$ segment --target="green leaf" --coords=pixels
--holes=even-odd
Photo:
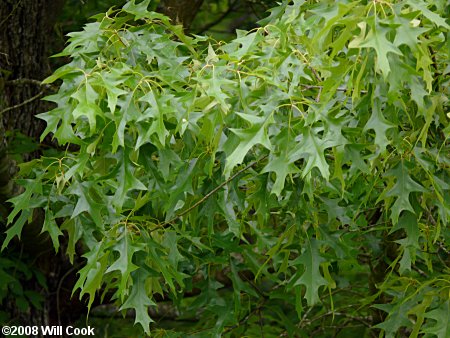
[[[411,271],[411,263],[415,263],[416,257],[416,250],[420,249],[419,242],[420,232],[417,221],[417,217],[412,213],[408,211],[404,211],[400,216],[397,224],[394,225],[390,232],[391,233],[401,229],[404,229],[406,233],[406,238],[395,241],[402,246],[403,250],[403,254],[402,258],[399,263],[400,264],[399,269],[400,274],[402,274],[406,271]]]
[[[396,305],[390,304],[376,304],[372,306],[383,311],[387,313],[386,319],[381,323],[374,326],[376,328],[384,330],[386,338],[394,338],[397,331],[402,327],[409,327],[411,322],[408,318],[408,312],[412,306],[412,302],[410,301]]]
[[[60,122],[61,122],[58,128],[54,132],[54,136],[58,141],[59,144],[62,145],[69,143],[76,144],[80,145],[82,143],[79,138],[75,134],[72,125],[73,119],[70,115],[70,111],[66,110],[64,114]],[[43,139],[41,135],[41,143]]]
[[[167,200],[166,209],[167,207],[166,221],[173,216],[175,211],[181,208],[184,204],[187,194],[192,194],[194,193],[192,185],[193,183],[193,176],[195,172],[195,168],[197,163],[197,159],[194,159],[189,162],[185,163],[184,164],[176,178],[175,182],[169,189],[170,198]]]
[[[375,132],[375,143],[378,147],[377,152],[382,153],[386,150],[386,146],[390,143],[386,135],[386,131],[390,129],[395,127],[395,125],[388,121],[384,116],[381,107],[381,103],[379,99],[374,96],[372,103],[372,112],[371,116],[369,120],[364,127],[364,132],[372,128]]]
[[[234,167],[242,162],[245,156],[252,147],[258,144],[260,144],[266,148],[271,150],[271,144],[267,134],[267,127],[273,120],[271,114],[268,118],[255,116],[242,113],[236,113],[242,118],[250,122],[250,128],[234,129],[230,129],[239,139],[240,141],[236,147],[227,158],[224,173],[225,177],[229,177]]]
[[[318,247],[317,240],[313,238],[314,239],[309,240],[308,238],[304,251],[299,258],[295,259],[292,263],[293,265],[300,264],[304,265],[305,270],[301,277],[296,281],[294,285],[298,285],[302,284],[306,286],[306,290],[305,297],[309,306],[315,305],[319,300],[318,290],[321,286],[328,285],[327,280],[321,275],[320,270],[320,264],[326,260],[320,256]]]
[[[428,7],[428,3],[423,1],[417,0],[408,0],[407,3],[413,8],[420,11],[421,13],[433,23],[446,29],[450,29],[450,26],[446,23],[445,19],[440,16],[427,8]]]
[[[287,148],[290,143],[290,137],[292,138],[294,137],[290,135],[290,131],[286,128],[277,136],[277,143],[279,143],[279,154],[269,157],[268,163],[263,169],[260,173],[271,172],[276,172],[276,179],[271,192],[279,196],[282,191],[284,187],[286,176],[292,174],[299,173],[300,171],[294,163],[290,161],[288,155],[289,149]]]
[[[67,194],[73,194],[79,197],[76,204],[71,217],[72,219],[84,212],[88,212],[96,224],[96,225],[101,227],[103,226],[101,212],[100,213],[101,208],[99,204],[95,202],[91,195],[91,189],[94,189],[93,182],[89,181],[83,181],[85,182],[72,184],[67,190]]]
[[[317,167],[324,178],[328,181],[330,173],[329,170],[329,166],[324,156],[324,152],[327,147],[331,146],[326,140],[319,137],[313,130],[309,128],[305,128],[300,143],[298,143],[289,155],[289,161],[294,162],[300,159],[305,159],[306,163],[303,169],[302,173],[302,177],[306,177],[311,171],[315,167]]]
[[[411,246],[418,249],[420,248],[419,243],[420,232],[417,220],[417,216],[411,212],[405,211],[400,215],[398,222],[392,228],[390,232],[391,233],[404,228],[407,237],[403,240],[397,242],[401,243],[406,246]]]
[[[146,110],[142,116],[138,118],[137,122],[149,119],[153,119],[147,132],[141,134],[138,138],[136,145],[136,149],[140,147],[144,143],[151,141],[150,137],[152,134],[156,134],[161,145],[164,146],[166,141],[166,137],[170,134],[166,129],[164,122],[164,116],[169,110],[166,105],[163,105],[162,100],[163,99],[167,100],[169,98],[159,98],[152,90],[144,96],[140,100],[149,104],[149,108]]]
[[[31,204],[30,202],[32,199],[33,194],[42,194],[42,184],[40,179],[27,179],[20,181],[21,185],[25,188],[25,191],[21,194],[10,199],[7,201],[14,205],[13,209],[8,216],[7,221],[8,224],[12,223],[15,217],[22,211],[29,209]]]
[[[164,235],[164,239],[162,244],[163,244],[165,248],[167,248],[169,252],[167,257],[172,266],[177,267],[179,262],[183,260],[184,260],[184,256],[179,252],[178,248],[178,244],[179,238],[176,233],[177,232],[171,231],[166,231]]]
[[[406,45],[410,47],[411,50],[416,50],[420,42],[418,38],[424,33],[430,30],[427,28],[415,26],[412,21],[402,17],[397,18],[402,24],[396,28],[396,35],[393,44],[398,47],[402,45]]]
[[[82,73],[82,70],[74,67],[70,64],[63,66],[59,68],[51,75],[42,81],[42,84],[49,84],[61,78],[65,78],[68,74],[78,73]]]
[[[136,313],[135,323],[139,323],[143,328],[146,334],[150,335],[150,329],[149,325],[153,321],[148,314],[148,310],[149,306],[157,305],[148,297],[146,290],[146,282],[149,275],[148,272],[141,268],[142,269],[137,270],[132,273],[133,285],[132,284],[130,295],[125,302],[119,309],[121,311],[127,309],[134,309]]]
[[[132,192],[134,190],[147,190],[146,186],[137,178],[135,177],[136,169],[132,162],[131,162],[129,153],[127,149],[122,149],[117,153],[117,157],[119,161],[118,167],[117,178],[117,188],[113,198],[113,203],[115,207],[120,211],[128,193]]]
[[[431,304],[433,300],[433,299],[432,295],[427,294],[423,297],[423,301],[419,304],[413,307],[408,313],[416,316],[416,321],[412,332],[410,336],[412,338],[417,338],[421,327],[422,327],[423,323],[425,319],[425,312],[427,309]]]
[[[230,104],[227,102],[231,96],[223,89],[227,86],[231,86],[235,83],[225,77],[226,68],[223,66],[216,66],[212,68],[211,73],[208,73],[205,77],[197,79],[199,84],[206,94],[214,99],[208,106],[208,108],[211,108],[218,104],[223,112],[226,114],[230,111]]]
[[[90,155],[87,153],[83,154],[80,154],[76,159],[76,161],[65,174],[64,177],[66,181],[68,181],[76,174],[78,174],[78,177],[82,179],[83,178],[85,174],[85,170],[88,163]]]
[[[128,92],[118,87],[126,80],[127,76],[123,75],[124,70],[121,70],[117,67],[108,72],[104,72],[99,75],[100,79],[98,82],[106,91],[108,99],[108,107],[113,115],[114,114],[118,99],[118,97],[127,93]],[[97,84],[94,81],[93,84]]]
[[[75,288],[90,309],[99,291],[101,301],[111,297],[122,311],[136,311],[136,321],[148,334],[155,297],[174,304],[180,315],[168,335],[237,336],[332,336],[365,337],[380,329],[385,336],[448,336],[448,328],[441,328],[447,317],[446,250],[449,241],[450,197],[448,102],[448,7],[444,1],[283,1],[263,27],[241,32],[227,43],[200,36],[186,36],[181,26],[173,26],[165,15],[149,12],[159,1],[131,0],[121,9],[112,9],[79,32],[71,33],[69,44],[62,54],[69,63],[43,82],[61,84],[57,93],[44,98],[56,104],[56,109],[37,116],[48,123],[41,139],[52,137],[65,147],[41,147],[46,157],[21,166],[17,189],[5,229],[2,255],[14,254],[16,237],[28,230],[25,226],[36,208],[46,211],[41,228],[48,233],[57,251],[62,230],[70,262],[81,260],[75,255],[84,254]],[[23,288],[34,274],[32,268],[0,258],[0,273],[10,283],[0,286],[0,300],[11,294],[27,307],[32,299]],[[193,29],[214,18],[216,10],[228,12],[227,0],[199,12]],[[9,148],[6,155],[20,163],[12,133],[6,132]],[[0,180],[11,176],[9,161],[0,161]],[[378,312],[371,307],[386,311],[385,321],[378,324]],[[0,195],[11,190],[0,183]],[[0,207],[1,217],[9,211],[7,205]],[[229,181],[240,165],[242,172]]]
[[[76,253],[76,245],[78,241],[79,241],[83,234],[82,224],[81,226],[79,219],[70,219],[65,220],[61,226],[61,230],[66,230],[69,237],[66,251],[69,258],[71,265],[74,261],[74,257]]]
[[[139,251],[143,251],[143,243],[134,243],[128,229],[124,227],[122,235],[116,240],[116,244],[111,249],[119,253],[119,258],[111,264],[105,272],[106,273],[117,270],[121,272],[120,285],[119,283],[118,293],[121,297],[121,300],[123,303],[125,295],[128,293],[128,285],[131,273],[139,268],[138,266],[133,263],[133,257],[135,253]]]
[[[142,1],[137,4],[136,5],[136,0],[130,0],[123,6],[123,10],[131,14],[135,15],[135,20],[138,20],[146,17],[149,13],[147,10],[149,6],[150,2],[150,0],[146,0]]]
[[[97,40],[100,34],[100,22],[92,22],[84,25],[84,29],[80,32],[72,32],[67,34],[70,38],[68,39],[69,45],[60,53],[52,56],[54,57],[73,55],[72,56],[78,55],[82,52],[83,53],[92,53],[96,52],[100,49],[97,44]]]
[[[83,255],[87,260],[86,264],[79,272],[80,276],[74,287],[72,294],[73,295],[77,289],[80,289],[80,301],[84,295],[89,294],[88,307],[88,311],[90,311],[91,306],[95,298],[95,294],[101,287],[104,275],[108,266],[108,260],[109,252],[103,249],[102,242],[98,242],[87,253]]]
[[[84,87],[83,85],[76,93],[71,96],[78,100],[78,104],[72,112],[73,118],[76,119],[82,117],[86,117],[89,123],[90,130],[91,136],[96,130],[96,120],[97,116],[104,117],[104,113],[100,108],[95,102],[98,95],[92,87],[87,81]]]
[[[437,308],[429,312],[425,313],[425,317],[435,321],[431,323],[427,319],[427,324],[422,331],[424,333],[433,334],[440,338],[448,338],[450,335],[450,320],[449,322],[450,314],[450,300],[443,303]]]
[[[3,251],[8,245],[11,240],[16,236],[20,239],[23,228],[28,218],[31,214],[31,210],[23,210],[20,215],[16,222],[6,231],[6,237],[2,244],[1,251]]]
[[[250,57],[254,57],[254,54],[249,53],[254,50],[259,41],[263,40],[263,37],[258,29],[256,32],[249,33],[245,31],[240,30],[236,30],[237,38],[232,41],[228,44],[221,48],[227,52],[228,52],[227,56],[230,57],[235,58],[238,60],[242,59],[245,55],[250,55]]]
[[[57,253],[59,249],[59,236],[63,236],[63,234],[57,224],[53,215],[52,211],[47,208],[45,208],[45,218],[43,226],[41,231],[41,235],[44,231],[48,232],[50,236],[53,243],[54,248],[56,252]]]
[[[389,61],[387,55],[389,53],[394,53],[400,55],[402,55],[401,51],[392,43],[386,38],[386,34],[390,32],[389,28],[382,26],[376,23],[372,25],[370,30],[366,37],[361,41],[356,39],[352,40],[349,44],[349,48],[373,48],[377,55],[376,64],[383,74],[384,78],[386,78],[390,71],[390,66]]]
[[[409,175],[408,162],[401,160],[395,167],[389,170],[386,174],[386,176],[391,176],[395,177],[396,181],[395,185],[387,192],[386,197],[396,197],[395,202],[391,208],[391,218],[394,224],[398,223],[399,216],[401,212],[407,210],[414,214],[416,214],[409,200],[409,197],[412,192],[426,192],[427,190],[422,186],[413,180]]]
[[[276,179],[271,192],[279,196],[284,188],[285,180],[287,175],[296,173],[300,172],[300,171],[293,162],[290,161],[286,153],[282,152],[278,157],[269,158],[268,164],[263,168],[262,173],[269,172],[276,172]]]

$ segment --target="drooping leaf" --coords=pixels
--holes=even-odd
[[[248,152],[254,145],[260,144],[266,148],[271,150],[271,144],[267,134],[267,126],[273,121],[271,117],[267,118],[263,117],[252,116],[242,113],[238,113],[238,115],[249,122],[251,126],[249,128],[235,129],[230,130],[239,138],[239,142],[237,146],[230,154],[227,158],[224,173],[225,177],[229,177],[232,170],[235,166],[241,163]]]
[[[410,322],[407,315],[410,308],[412,301],[406,302],[397,306],[390,304],[377,304],[373,306],[387,313],[387,318],[383,322],[376,325],[375,327],[384,330],[386,337],[392,338],[395,337],[395,333],[402,327],[408,327],[410,324]]]
[[[307,240],[305,250],[301,255],[301,256],[294,261],[293,264],[302,264],[305,270],[299,279],[295,283],[294,285],[299,285],[301,284],[306,286],[306,290],[305,297],[307,301],[309,306],[312,306],[318,302],[319,300],[318,290],[320,287],[328,284],[327,280],[321,275],[320,270],[320,264],[326,260],[320,256],[318,244],[315,239]]]
[[[389,32],[389,28],[380,25],[376,23],[377,24],[370,25],[370,29],[367,35],[362,41],[352,40],[349,45],[349,48],[372,48],[376,51],[377,57],[376,62],[384,77],[386,78],[389,73],[391,68],[387,55],[388,53],[392,53],[402,55],[401,51],[391,42],[387,38],[386,36]]]
[[[136,0],[130,0],[123,6],[123,10],[127,12],[135,15],[135,20],[138,20],[143,18],[147,16],[149,13],[147,10],[149,6],[150,2],[150,0],[143,0],[136,4]]]
[[[118,293],[121,297],[122,302],[128,290],[127,286],[130,278],[130,274],[138,268],[140,268],[133,263],[133,257],[136,252],[143,250],[143,245],[140,243],[134,243],[131,237],[128,229],[124,229],[122,236],[118,239],[116,244],[111,249],[119,254],[119,258],[112,263],[105,272],[106,273],[117,270],[121,272],[120,285],[119,283]]]
[[[325,158],[324,151],[327,145],[326,140],[322,139],[315,134],[312,130],[306,129],[303,134],[303,138],[302,139],[291,152],[289,155],[289,160],[292,162],[296,161],[299,159],[304,158],[306,162],[302,172],[302,176],[305,177],[309,174],[314,167],[317,167],[320,171],[323,177],[327,180],[329,179],[329,166]]]
[[[426,189],[411,178],[409,174],[409,167],[408,163],[402,160],[393,168],[388,171],[385,175],[395,177],[396,181],[395,185],[387,192],[386,197],[396,197],[395,201],[391,208],[391,214],[390,216],[394,224],[397,224],[400,215],[402,211],[409,211],[414,214],[415,212],[410,202],[410,194],[414,192],[426,192]]]
[[[136,313],[135,323],[139,323],[147,334],[150,334],[150,323],[153,322],[148,313],[149,306],[157,305],[148,297],[146,290],[146,282],[149,275],[144,269],[137,270],[132,273],[133,284],[131,288],[131,291],[129,296],[120,308],[120,310],[130,309],[134,309]]]
[[[52,240],[55,251],[58,252],[60,244],[59,243],[59,236],[63,236],[63,234],[58,226],[56,222],[53,214],[51,210],[48,210],[48,208],[45,208],[45,217],[44,222],[41,233],[46,232],[48,232]]]
[[[271,192],[279,196],[284,187],[286,177],[290,174],[294,174],[300,172],[293,162],[289,160],[288,155],[289,149],[286,148],[289,143],[289,132],[286,128],[286,130],[281,132],[278,136],[279,137],[278,141],[280,144],[279,149],[280,147],[279,153],[274,156],[269,158],[267,165],[263,168],[262,173],[269,172],[275,172],[276,176],[276,179]]]
[[[92,197],[90,192],[92,188],[92,182],[83,182],[83,183],[71,185],[68,190],[67,194],[73,194],[78,196],[78,199],[72,214],[71,218],[74,218],[84,212],[88,212],[96,224],[100,226],[102,225],[102,218],[99,204],[95,202]]]
[[[20,214],[19,218],[17,220],[5,233],[6,233],[6,237],[3,242],[1,250],[2,251],[6,248],[11,240],[16,236],[20,239],[23,228],[27,220],[31,213],[30,210],[23,210]]]
[[[80,300],[86,293],[89,297],[88,304],[88,311],[90,310],[91,306],[94,301],[96,292],[99,291],[103,281],[103,276],[107,268],[109,252],[104,250],[101,242],[99,242],[88,252],[83,257],[87,258],[87,263],[79,272],[80,275],[78,280],[74,287],[72,294],[78,289],[80,289]]]
[[[96,99],[98,95],[89,83],[86,83],[84,87],[83,85],[72,97],[79,101],[76,107],[72,112],[73,118],[77,119],[81,117],[86,117],[89,123],[90,133],[93,134],[96,129],[97,120],[97,116],[103,117],[104,113],[96,103]]]
[[[121,150],[117,153],[117,157],[119,161],[118,165],[117,180],[117,188],[113,198],[113,203],[116,208],[121,209],[128,193],[129,193],[133,190],[145,190],[146,188],[144,184],[136,178],[134,174],[136,170],[131,161],[129,157],[130,156],[127,150]]]
[[[390,143],[386,135],[386,131],[390,129],[395,127],[395,125],[386,120],[383,114],[381,103],[378,99],[374,97],[371,116],[369,120],[365,125],[364,130],[374,129],[375,133],[375,143],[378,147],[378,151],[382,154],[385,150],[387,145]]]
[[[450,336],[450,320],[449,322],[450,314],[450,301],[448,300],[443,303],[437,308],[429,312],[425,313],[425,317],[433,320],[433,323],[428,323],[428,325],[423,329],[423,333],[433,334],[440,338],[445,338]]]

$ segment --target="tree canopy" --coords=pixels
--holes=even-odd
[[[225,44],[199,35],[188,35],[165,16],[148,10],[150,2],[130,0],[120,9],[114,8],[84,26],[83,31],[70,33],[69,44],[58,56],[70,57],[71,61],[54,72],[43,84],[60,83],[58,92],[45,98],[58,107],[37,116],[48,124],[41,138],[51,135],[64,150],[49,150],[41,158],[21,164],[18,182],[24,192],[10,200],[14,206],[2,250],[17,236],[36,209],[45,210],[42,231],[48,232],[58,252],[62,235],[68,239],[67,252],[72,262],[78,254],[85,258],[74,289],[90,308],[95,298],[117,304],[119,311],[135,310],[135,320],[147,333],[166,330],[154,324],[148,310],[162,300],[174,303],[181,319],[196,319],[172,333],[188,332],[194,336],[289,336],[293,337],[374,336],[379,330],[388,338],[396,335],[449,337],[450,304],[450,231],[449,60],[449,5],[444,1],[284,1],[251,31],[238,30],[235,38]]]

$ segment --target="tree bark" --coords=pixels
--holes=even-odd
[[[38,94],[42,92],[42,87],[37,83],[51,73],[48,59],[49,55],[48,51],[52,38],[53,21],[62,7],[62,1],[42,0],[1,0],[0,5],[0,58],[1,80],[3,87],[0,104],[2,111],[6,108],[16,106],[35,97],[37,98],[26,104],[4,112],[0,118],[1,123],[0,136],[4,136],[4,130],[18,130],[25,135],[36,138],[41,134],[43,124],[33,117],[37,114],[46,110],[45,103],[40,101]],[[2,145],[6,145],[5,139]]]
[[[175,24],[182,24],[185,30],[189,30],[190,26],[192,22],[199,10],[204,0],[161,0],[161,11],[166,15],[170,17]]]
[[[54,21],[62,10],[63,0],[0,0],[0,199],[1,207],[0,232],[4,232],[4,219],[8,212],[8,206],[3,202],[15,194],[11,178],[17,170],[15,163],[8,155],[8,149],[11,145],[6,137],[8,131],[18,132],[33,139],[37,142],[46,124],[35,118],[35,115],[49,110],[52,105],[40,99],[49,93],[47,88],[39,83],[51,73],[49,61],[50,49],[54,41]],[[36,326],[72,324],[79,314],[76,300],[70,300],[70,285],[66,286],[69,280],[73,286],[73,275],[66,273],[72,269],[62,249],[57,256],[53,249],[52,243],[47,235],[40,235],[43,220],[42,213],[35,212],[32,222],[25,226],[21,241],[13,242],[1,256],[8,259],[15,257],[31,268],[39,270],[46,277],[47,289],[43,288],[34,277],[30,279],[20,281],[24,289],[38,292],[46,298],[40,310],[30,305],[27,311],[18,310],[15,298],[11,296],[2,303],[3,309],[8,311],[15,324]],[[24,154],[24,161],[29,160],[39,154]],[[66,311],[73,305],[72,311]],[[58,302],[65,298],[65,303]]]

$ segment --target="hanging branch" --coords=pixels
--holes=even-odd
[[[28,84],[30,84],[38,86],[43,87],[43,88],[39,93],[28,99],[22,102],[12,106],[6,108],[1,111],[0,112],[0,117],[5,113],[12,110],[17,109],[30,103],[40,98],[45,94],[45,90],[48,89],[53,88],[57,88],[57,86],[49,84],[42,84],[42,82],[38,80],[34,79],[24,78],[18,78],[20,79],[16,79],[5,82],[5,86],[30,85]]]
[[[313,85],[301,84],[299,85],[306,89],[317,89],[321,92],[323,88],[323,86],[317,85]],[[348,88],[344,87],[339,87],[335,89],[337,91],[344,92],[348,91]],[[367,92],[367,90],[360,90],[359,92],[363,94],[366,94]]]
[[[268,157],[268,155],[266,155],[261,158],[251,163],[242,169],[238,171],[233,175],[211,191],[193,205],[187,209],[183,211],[171,219],[152,229],[148,232],[150,233],[156,230],[168,227],[170,225],[175,221],[181,217],[187,214],[195,208],[206,201],[210,197],[226,185],[233,180],[239,175]]]
[[[43,83],[39,80],[26,78],[19,78],[17,79],[11,80],[6,82],[5,85],[22,85],[31,84],[39,86],[50,86],[47,84],[41,84]]]
[[[19,108],[28,104],[38,99],[45,94],[43,90],[39,92],[39,93],[32,97],[16,105],[9,107],[6,108],[1,111],[0,112],[0,117],[5,113],[12,110]]]

